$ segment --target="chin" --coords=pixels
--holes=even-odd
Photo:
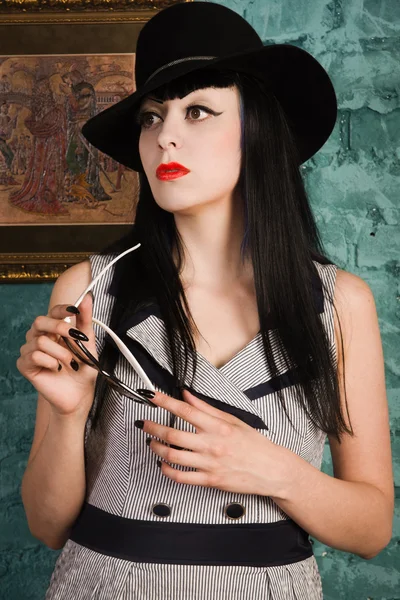
[[[158,201],[156,197],[156,202],[160,208],[168,212],[175,214],[195,214],[204,204],[204,202],[195,202],[191,203],[186,200],[188,199],[183,200],[180,202],[175,200],[169,201]]]

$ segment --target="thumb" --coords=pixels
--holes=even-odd
[[[78,329],[85,333],[89,338],[92,333],[92,325],[93,303],[93,297],[91,291],[84,296],[84,297],[79,306],[80,314],[76,318],[76,325]]]

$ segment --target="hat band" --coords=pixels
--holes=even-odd
[[[163,70],[169,67],[173,66],[182,62],[193,60],[211,60],[217,58],[216,56],[195,56],[191,57],[187,57],[180,59],[176,60],[166,64],[159,68],[150,75],[143,85],[145,85],[156,75]]]

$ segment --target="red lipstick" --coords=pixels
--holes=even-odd
[[[163,181],[167,181],[175,179],[183,176],[190,172],[190,170],[180,164],[176,162],[171,162],[167,164],[160,164],[156,170],[156,174],[157,178]]]

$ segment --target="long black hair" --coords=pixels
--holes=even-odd
[[[267,317],[269,312],[279,336],[283,357],[289,368],[297,367],[298,376],[294,388],[297,399],[315,425],[325,432],[336,436],[339,442],[341,433],[354,434],[348,428],[342,414],[337,370],[326,331],[316,310],[312,294],[312,281],[316,271],[313,261],[323,264],[335,264],[324,255],[321,240],[309,202],[300,170],[297,147],[282,107],[274,96],[256,76],[242,73],[204,69],[190,74],[162,86],[152,93],[162,100],[181,98],[197,89],[210,87],[225,88],[237,86],[240,94],[242,129],[242,158],[237,190],[244,205],[245,228],[240,254],[251,257],[264,352],[273,377],[279,374],[268,333]],[[197,363],[193,333],[196,329],[180,278],[184,255],[183,241],[176,227],[174,215],[159,207],[152,194],[146,175],[139,173],[139,191],[135,221],[128,235],[103,250],[100,254],[118,253],[140,242],[140,252],[130,253],[116,264],[118,286],[109,326],[116,330],[120,321],[155,300],[158,304],[167,330],[177,388],[184,385],[188,366],[191,360],[194,375]],[[108,373],[113,371],[119,354],[113,345],[106,342],[99,360]],[[105,379],[99,377],[96,384],[97,403],[92,406],[92,428],[97,424],[107,384]],[[279,399],[287,415],[282,389],[278,390]],[[327,299],[335,309],[333,297],[325,289]],[[177,257],[175,265],[173,251]]]

